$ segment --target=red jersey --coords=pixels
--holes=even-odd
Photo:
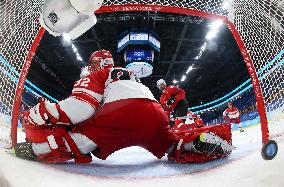
[[[235,107],[231,108],[233,109],[228,108],[223,112],[223,116],[225,116],[229,118],[230,119],[234,119],[239,117],[240,115],[238,109]]]
[[[195,118],[195,124],[196,122],[197,126],[204,126],[204,123],[202,119],[201,118],[197,118],[196,120]]]
[[[75,124],[85,120],[92,116],[95,112],[96,109],[105,104],[120,100],[126,99],[143,98],[151,100],[156,101],[154,97],[149,88],[144,85],[138,81],[134,74],[130,71],[124,68],[106,68],[94,72],[82,78],[76,82],[73,88],[71,95],[66,99],[59,102],[60,107],[67,115],[71,120],[72,123]],[[74,106],[76,106],[80,110],[74,110]]]
[[[160,98],[160,102],[165,110],[168,111],[169,111],[173,110],[174,106],[173,108],[174,104],[173,106],[169,106],[168,107],[167,102],[170,98],[174,98],[176,100],[176,104],[179,101],[184,99],[185,97],[185,91],[183,89],[179,88],[176,86],[167,86],[163,91],[163,92]]]

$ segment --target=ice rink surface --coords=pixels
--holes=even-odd
[[[166,157],[160,160],[156,159],[149,153],[143,149],[138,147],[132,147],[119,151],[112,155],[105,161],[94,159],[93,164],[81,165],[76,165],[71,162],[66,164],[48,165],[19,159],[14,157],[2,148],[0,150],[0,187],[61,187],[65,186],[72,187],[84,186],[82,187],[127,186],[131,187],[138,186],[142,186],[146,187],[153,186],[166,187],[164,186],[179,187],[183,186],[190,187],[219,186],[258,187],[284,187],[284,140],[278,140],[279,151],[277,156],[272,161],[264,161],[261,156],[261,140],[260,125],[246,129],[243,133],[238,132],[233,132],[233,145],[237,148],[230,157],[223,159],[202,164],[179,164],[168,162]]]

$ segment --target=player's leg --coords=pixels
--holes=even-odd
[[[174,110],[173,115],[174,118],[183,117],[185,117],[187,115],[188,109],[188,103],[186,99],[182,99],[184,100],[180,100],[177,104],[177,105]],[[174,123],[170,123],[170,127],[173,128],[171,127],[182,125],[180,124],[185,122],[185,119],[176,119]]]
[[[235,123],[239,125],[238,126],[240,132],[244,132],[244,130],[241,123],[240,118],[240,117],[236,118],[235,119]]]
[[[184,144],[183,149],[190,152],[199,153],[212,153],[225,154],[225,152],[219,144],[216,144],[204,142],[200,140],[200,137],[199,137],[194,140],[194,141]]]
[[[194,141],[196,145],[196,148],[199,148],[199,150],[204,150],[204,152],[213,152],[221,154],[228,154],[232,152],[235,148],[228,142],[212,132],[207,132],[205,133],[201,133],[199,137]]]
[[[143,147],[149,151],[158,158],[162,158],[164,155],[172,150],[174,145],[178,140],[178,138],[169,127],[169,122],[168,118],[163,111],[163,110],[159,104],[153,102],[151,108],[153,112],[152,117],[148,120],[147,124],[150,128],[152,126],[156,126],[158,127],[155,132],[155,133],[152,134],[150,139],[144,143]]]
[[[174,110],[174,114],[173,114],[175,118],[178,117],[185,117],[187,115],[188,109],[188,103],[186,99],[182,99],[184,100],[180,100],[177,104],[177,105]]]
[[[159,103],[146,99],[129,99],[125,100],[121,100],[106,104],[97,112],[93,121],[91,122],[87,121],[82,125],[80,125],[71,132],[78,132],[85,135],[97,144],[97,149],[92,152],[95,156],[101,159],[106,159],[109,155],[118,150],[131,146],[141,146],[147,149],[158,157],[162,157],[159,155],[164,155],[166,151],[172,143],[172,140],[167,139],[169,134],[166,130],[169,130],[168,122],[168,118],[164,111]],[[151,147],[147,147],[149,143],[159,141],[154,145],[151,144]],[[156,139],[152,137],[157,133],[160,135]],[[165,131],[161,131],[161,126],[165,127]]]
[[[91,160],[90,155],[84,155],[89,153],[90,147],[94,148],[97,145],[83,135],[67,132],[66,127],[62,126],[42,125],[34,125],[27,121],[24,124],[26,134],[26,138],[27,142],[18,143],[14,149],[14,154],[18,157],[31,160],[36,160],[49,163],[53,163],[66,161],[71,159],[75,159],[75,162],[90,162]]]
[[[201,162],[213,160],[219,158],[226,156],[230,154],[234,148],[231,144],[231,128],[229,124],[225,124],[223,125],[219,125],[201,128],[190,131],[177,132],[179,139],[175,147],[172,152],[168,156],[168,158],[177,162],[183,163],[194,162]]]

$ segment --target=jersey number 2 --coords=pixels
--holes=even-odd
[[[84,78],[79,80],[75,83],[75,85],[73,86],[78,87],[76,86],[88,87],[89,82],[90,84],[90,79],[88,78]]]

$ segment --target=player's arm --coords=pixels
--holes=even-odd
[[[170,86],[168,91],[170,94],[170,98],[167,100],[167,104],[172,111],[176,106],[178,102],[179,101],[184,99],[185,98],[185,94],[184,90],[181,89],[175,86]]]
[[[185,98],[185,91],[184,90],[177,87],[175,87],[175,93],[176,91],[175,97],[174,97],[176,101],[179,101]]]
[[[165,97],[163,96],[165,95],[161,95],[160,100],[160,102],[165,111],[171,111],[171,110],[167,104],[167,101]]]
[[[228,114],[227,110],[227,108],[223,113],[223,118],[226,119],[227,117],[227,112]]]
[[[95,112],[95,111],[100,105],[103,95],[104,87],[104,83],[102,83],[102,79],[98,79],[94,80],[89,76],[81,79],[76,82],[74,86],[71,94],[68,98],[57,103],[51,103],[45,100],[40,101],[38,104],[29,111],[29,117],[31,122],[36,125],[57,124],[62,124],[66,125],[79,123],[91,117]]]
[[[240,115],[239,111],[236,107],[236,117],[239,117]]]
[[[177,102],[185,98],[185,92],[184,90],[179,88],[175,86],[170,86],[168,92],[170,93],[170,97],[167,102],[168,105],[170,106],[174,106],[178,103]]]

